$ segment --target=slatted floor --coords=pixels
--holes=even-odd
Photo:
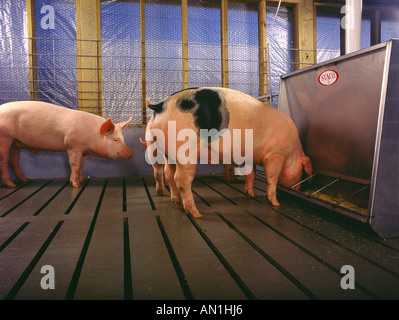
[[[81,189],[71,188],[66,179],[36,180],[16,189],[0,188],[0,299],[399,299],[399,239],[384,240],[355,228],[344,226],[311,209],[299,205],[293,200],[280,195],[281,207],[273,209],[264,198],[266,183],[260,175],[255,182],[257,197],[251,200],[243,195],[243,181],[226,184],[222,176],[197,176],[193,185],[197,206],[204,216],[200,219],[192,219],[174,206],[167,197],[156,196],[153,177],[101,178],[89,179]],[[344,264],[353,266],[355,274],[355,289],[341,289],[341,268]],[[41,268],[48,265],[54,268],[54,289],[42,289],[41,282],[48,274]]]

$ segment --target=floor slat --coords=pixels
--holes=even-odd
[[[171,202],[169,196],[157,196],[153,177],[91,178],[80,188],[72,188],[66,179],[34,180],[15,189],[0,188],[0,299],[149,299],[153,300],[192,299],[399,299],[399,239],[380,239],[373,234],[339,222],[332,217],[297,203],[291,198],[278,194],[281,207],[273,208],[265,197],[266,184],[262,175],[257,174],[255,182],[256,199],[249,198],[243,193],[244,181],[242,177],[229,184],[220,176],[197,176],[193,184],[194,199],[203,217],[198,220],[188,216]],[[352,265],[355,271],[355,289],[341,289],[341,281],[344,276],[340,268],[345,265]],[[54,267],[55,289],[42,289],[41,282],[48,274],[42,270],[43,265]]]

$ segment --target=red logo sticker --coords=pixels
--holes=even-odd
[[[339,77],[337,72],[333,70],[326,70],[319,75],[318,80],[320,84],[324,86],[328,86],[332,85],[337,82],[337,81]]]

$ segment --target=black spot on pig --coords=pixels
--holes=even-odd
[[[215,89],[204,89],[199,88],[195,89],[184,89],[174,94],[185,92],[176,101],[176,108],[182,112],[187,113],[192,113],[195,127],[198,129],[198,134],[200,134],[200,129],[205,129],[209,130],[214,129],[220,131],[227,128],[229,123],[229,112],[226,107],[226,102],[224,97],[224,93]],[[167,108],[168,102],[173,95],[156,105],[151,105],[148,107],[158,113],[160,113]]]
[[[156,113],[160,113],[164,110],[163,109],[164,102],[163,101],[155,105],[148,105],[148,109],[149,108],[155,112]]]
[[[168,107],[165,105],[169,99],[176,94],[180,93],[180,92],[193,90],[198,88],[190,88],[186,89],[183,89],[174,93],[167,98],[165,99],[161,102],[155,105],[148,105],[148,107],[156,113],[161,113]],[[195,104],[196,103],[183,98],[181,101],[182,102],[178,101],[177,106],[181,111],[185,112],[189,112],[192,107],[194,107]]]
[[[220,95],[217,91],[209,89],[201,89],[203,90],[195,91],[194,98],[197,103],[198,107],[193,113],[195,126],[199,129],[216,129],[219,131],[224,128],[227,128],[229,119],[229,114],[225,106],[225,104]]]
[[[183,112],[191,112],[194,107],[196,106],[196,102],[192,100],[188,99],[181,99],[181,100],[177,102],[177,107]]]
[[[198,134],[200,133],[200,129],[206,129],[208,130],[215,129],[219,131],[228,127],[229,121],[229,113],[225,105],[225,101],[223,93],[217,91],[212,89],[193,89],[185,94],[176,101],[176,107],[182,112],[189,112],[193,114],[194,125],[198,130]]]

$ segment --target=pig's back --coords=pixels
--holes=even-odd
[[[171,95],[156,105],[148,106],[155,111],[156,115],[154,122],[154,127],[161,127],[166,125],[167,121],[176,121],[177,129],[187,128],[191,128],[195,130],[206,129],[216,129],[219,131],[223,129],[253,129],[254,135],[268,138],[274,133],[286,136],[295,136],[297,133],[296,127],[290,118],[284,113],[271,107],[255,98],[242,92],[227,88],[213,87],[202,87],[198,88],[186,89]]]
[[[221,89],[226,95],[227,107],[230,116],[229,129],[249,129],[253,130],[254,144],[254,150],[262,149],[265,146],[273,146],[278,145],[283,148],[288,147],[296,147],[299,141],[297,128],[292,120],[287,114],[268,105],[255,98],[244,93],[229,89]]]
[[[278,110],[245,93],[227,88],[218,88],[217,90],[223,98],[227,110],[229,115],[229,129],[252,129],[256,141],[260,143],[263,141],[270,139],[271,136],[278,135],[285,139],[296,139],[297,131],[295,124],[289,116],[280,110]]]
[[[0,134],[6,135],[18,140],[30,147],[46,150],[64,151],[64,142],[65,136],[70,134],[77,128],[87,125],[87,123],[98,121],[96,116],[86,113],[58,106],[48,103],[36,101],[22,101],[6,103],[0,106]]]
[[[289,120],[287,115],[273,108],[253,97],[245,93],[233,89],[217,87],[201,87],[195,88],[185,89],[173,94],[157,104],[148,106],[157,114],[168,119],[173,118],[179,122],[187,114],[193,114],[194,120],[199,119],[196,124],[197,128],[205,129],[209,129],[213,128],[220,129],[225,125],[232,121],[237,123],[233,127],[239,127],[239,123],[244,125],[248,125],[248,123],[271,122],[278,120],[283,123]]]

